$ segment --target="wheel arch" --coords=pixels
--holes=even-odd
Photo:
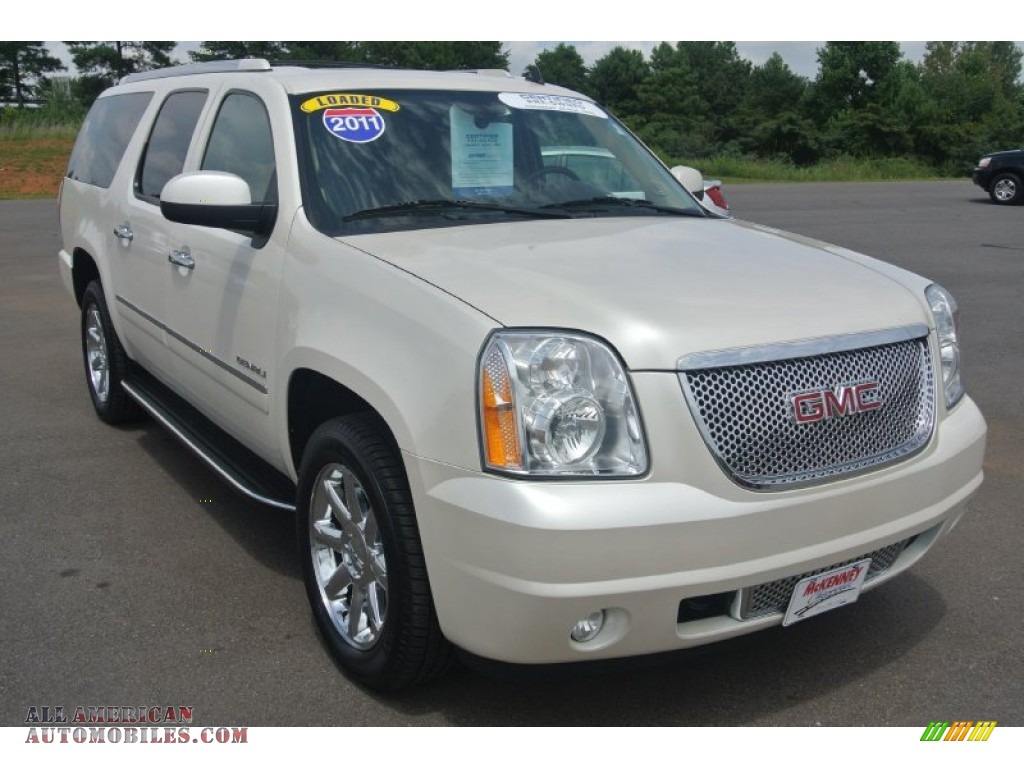
[[[310,367],[298,367],[291,372],[288,379],[286,412],[287,424],[288,449],[292,464],[297,472],[302,460],[302,456],[311,436],[319,426],[331,419],[361,413],[371,413],[380,420],[397,452],[399,443],[392,426],[379,409],[359,394],[330,376]]]
[[[94,280],[102,280],[96,261],[84,248],[76,247],[72,254],[72,284],[76,302],[81,307],[84,294],[87,286]]]

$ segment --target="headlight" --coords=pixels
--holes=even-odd
[[[984,157],[979,161],[978,168],[986,168],[990,165],[991,157]]]
[[[493,334],[484,349],[479,370],[480,428],[485,468],[518,475],[545,476],[639,476],[647,471],[647,458],[638,408],[623,367],[606,344],[581,334],[525,331],[504,331]]]
[[[939,348],[946,407],[952,407],[961,399],[964,393],[960,372],[959,327],[959,316],[957,303],[947,290],[936,284],[932,284],[924,291],[931,309],[934,320]]]

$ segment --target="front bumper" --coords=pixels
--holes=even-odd
[[[975,167],[972,171],[972,182],[986,191],[988,191],[993,173],[991,168],[985,168]]]
[[[640,655],[685,648],[736,636],[781,623],[781,613],[742,621],[726,613],[680,622],[680,604],[684,599],[727,593],[833,565],[905,539],[914,538],[891,567],[864,587],[873,588],[910,566],[959,520],[968,497],[981,483],[986,427],[980,412],[968,397],[937,426],[928,448],[908,461],[870,474],[801,490],[773,493],[750,492],[730,483],[707,455],[694,455],[685,472],[655,464],[649,477],[638,481],[536,482],[500,478],[404,454],[414,498],[440,627],[453,643],[478,656],[511,663],[551,663]],[[574,622],[600,608],[608,611],[605,627],[592,642],[581,644],[569,639]],[[703,447],[689,435],[683,438],[690,452]],[[659,437],[655,429],[652,454],[657,458]]]

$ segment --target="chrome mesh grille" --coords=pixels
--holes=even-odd
[[[889,569],[906,547],[913,539],[911,538],[854,558],[811,571],[742,590],[740,600],[740,618],[745,620],[785,612],[791,599],[793,590],[797,583],[805,578],[866,559],[871,557],[871,563],[865,581],[869,582]]]
[[[895,462],[923,447],[932,433],[935,411],[934,376],[926,337],[889,344],[797,358],[682,371],[679,375],[687,401],[705,440],[718,462],[741,484],[762,490],[781,490],[788,487],[811,484]],[[808,423],[797,423],[793,416],[793,394],[830,391],[864,382],[877,382],[882,407]]]

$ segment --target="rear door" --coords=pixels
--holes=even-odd
[[[126,256],[130,243],[129,239],[115,236],[115,230],[125,235],[126,218],[122,203],[130,188],[136,157],[143,140],[137,133],[155,95],[150,91],[113,94],[97,99],[90,110],[77,139],[68,165],[67,178],[62,186],[60,202],[61,231],[65,234],[65,246],[71,250],[82,248],[97,259],[110,310],[122,341],[128,344],[114,296],[126,290],[135,281],[131,273],[136,263]]]
[[[163,99],[137,164],[130,193],[124,196],[123,209],[114,228],[118,232],[117,269],[124,278],[118,281],[115,299],[125,338],[135,358],[153,373],[166,380],[171,376],[171,369],[165,339],[174,329],[168,322],[167,287],[173,268],[167,257],[178,239],[171,230],[178,226],[163,218],[159,206],[159,195],[167,180],[182,172],[197,125],[209,95],[206,89],[173,90]]]

